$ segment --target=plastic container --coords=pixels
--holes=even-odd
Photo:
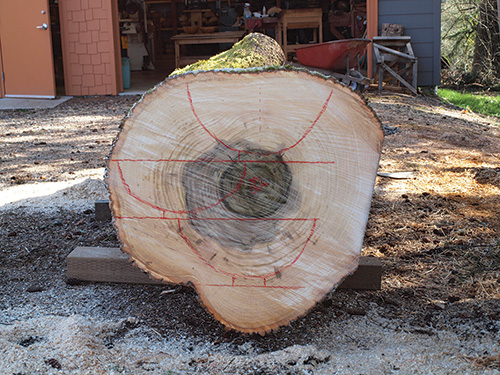
[[[245,19],[249,19],[252,18],[252,13],[250,9],[250,3],[245,3],[244,10],[244,17]]]
[[[122,60],[122,75],[123,89],[129,89],[131,84],[130,79],[131,81],[130,74],[130,59],[127,57],[122,57],[121,62]]]

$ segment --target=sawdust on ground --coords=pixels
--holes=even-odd
[[[79,283],[65,278],[65,257],[76,246],[119,246],[112,224],[94,221],[92,208],[95,200],[108,198],[102,179],[104,163],[123,116],[137,98],[109,97],[73,99],[52,110],[0,111],[0,147],[3,167],[0,173],[0,373],[5,374],[361,374],[500,374],[500,198],[500,119],[476,115],[442,103],[434,98],[398,94],[365,95],[387,130],[380,172],[413,171],[413,177],[401,180],[378,177],[364,244],[364,254],[380,257],[384,265],[383,290],[375,292],[339,290],[331,293],[304,317],[266,336],[244,335],[226,330],[200,306],[193,291],[184,287]]]

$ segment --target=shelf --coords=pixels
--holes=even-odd
[[[164,65],[166,61],[171,61],[170,65],[174,66],[174,44],[170,38],[178,33],[178,17],[182,12],[185,5],[185,1],[175,0],[144,0],[143,4],[144,18],[144,28],[151,43],[151,52],[152,60],[155,65]]]
[[[175,37],[179,35],[183,35],[183,29],[180,25],[179,16],[185,14],[191,21],[195,20],[198,25],[202,25],[202,13],[210,11],[214,11],[213,6],[216,0],[208,0],[204,3],[200,3],[201,9],[187,9],[185,1],[179,0],[143,0],[144,20],[144,29],[148,35],[149,47],[151,51],[152,60],[154,64],[160,64],[166,60],[175,58]],[[190,63],[195,61],[196,57],[186,57]],[[203,54],[208,52],[202,50],[197,54]],[[230,4],[230,0],[226,1]]]
[[[208,12],[213,10],[209,9],[187,9],[189,10],[185,10],[182,12],[189,13],[194,13],[198,12],[202,13],[203,12]]]

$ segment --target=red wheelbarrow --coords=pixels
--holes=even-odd
[[[329,74],[338,78],[354,90],[361,91],[372,81],[368,78],[363,76],[360,72],[361,61],[364,57],[366,48],[371,41],[370,39],[347,39],[315,44],[308,46],[297,48],[295,52],[299,63],[305,66],[327,70]],[[343,74],[338,72],[346,72]]]

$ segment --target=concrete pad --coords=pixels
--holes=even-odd
[[[168,76],[168,72],[157,71],[131,71],[131,83],[130,88],[126,89],[118,95],[141,95],[148,91],[152,89],[161,82]]]
[[[20,98],[0,98],[0,110],[31,109],[36,109],[53,108],[66,101],[72,98],[71,96],[63,96],[56,99],[42,99]]]

